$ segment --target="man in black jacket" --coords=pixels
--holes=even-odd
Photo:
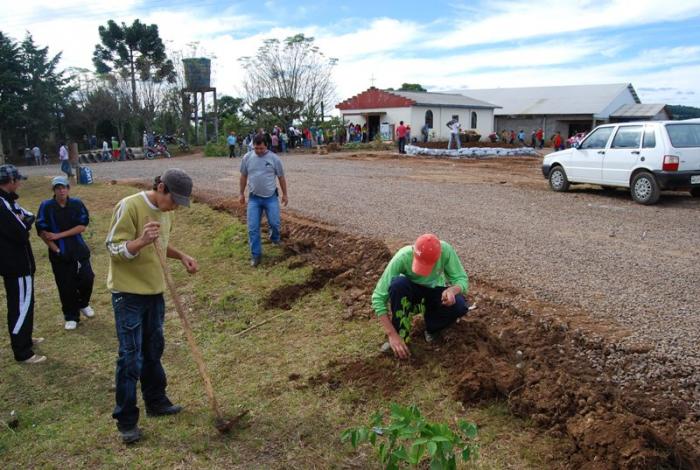
[[[94,276],[90,262],[90,250],[81,235],[89,223],[89,215],[87,209],[80,199],[69,197],[70,187],[69,180],[61,175],[52,179],[53,198],[42,202],[37,215],[36,227],[39,236],[49,248],[49,257],[58,289],[64,315],[66,330],[75,330],[79,322],[81,313],[88,318],[94,317],[94,312],[89,304],[93,288]]]
[[[13,353],[16,361],[32,364],[44,361],[47,357],[34,354],[32,337],[34,309],[34,280],[35,264],[29,237],[30,230],[35,219],[34,215],[19,206],[17,202],[18,196],[16,192],[19,188],[22,180],[27,179],[12,165],[1,165],[0,170],[0,274],[3,278],[6,292],[8,312],[8,325]]]

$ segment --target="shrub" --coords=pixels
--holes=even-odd
[[[208,157],[221,157],[228,156],[229,151],[227,143],[224,139],[220,139],[217,141],[208,142],[204,148],[204,155]]]

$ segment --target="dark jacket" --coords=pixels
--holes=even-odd
[[[69,230],[79,225],[87,226],[89,222],[89,214],[87,209],[80,199],[68,197],[65,207],[61,207],[54,198],[42,202],[38,210],[36,224],[37,233],[44,231],[58,233]],[[81,234],[70,236],[54,241],[61,251],[58,255],[49,249],[49,257],[51,261],[72,261],[88,259],[90,255],[90,251]]]
[[[35,263],[29,237],[33,216],[21,208],[16,202],[18,196],[14,193],[8,193],[0,189],[0,275],[7,277],[19,277],[35,274]]]

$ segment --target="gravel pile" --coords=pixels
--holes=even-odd
[[[391,241],[411,242],[420,233],[433,232],[455,246],[469,274],[511,285],[547,301],[563,305],[559,313],[565,314],[567,305],[589,310],[603,325],[617,324],[631,333],[610,353],[602,367],[613,368],[615,382],[655,383],[666,377],[669,390],[676,385],[686,388],[683,399],[700,413],[700,307],[700,200],[678,195],[662,198],[660,205],[648,207],[632,203],[627,193],[580,190],[562,194],[547,191],[544,178],[540,180],[542,189],[527,189],[508,185],[440,183],[433,164],[429,178],[422,172],[420,160],[353,160],[322,156],[308,155],[283,157],[290,189],[290,208],[327,221],[358,234],[381,237]],[[104,163],[92,166],[96,179],[150,178],[166,167],[177,166],[191,173],[196,185],[238,195],[238,160],[189,158],[143,162]],[[455,173],[479,171],[445,161],[444,174],[454,180]],[[29,168],[27,174],[57,175],[58,168]],[[625,361],[633,349],[643,348],[638,361]]]

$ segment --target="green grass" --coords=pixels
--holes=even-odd
[[[343,321],[343,308],[328,287],[299,300],[287,314],[238,338],[231,335],[279,312],[261,309],[267,294],[280,285],[303,282],[310,274],[309,268],[287,269],[294,258],[285,259],[278,248],[265,244],[265,263],[258,269],[249,268],[245,227],[232,217],[199,204],[177,213],[171,243],[198,258],[202,272],[190,277],[176,261],[170,260],[175,281],[191,316],[195,334],[208,365],[223,410],[232,416],[240,406],[251,411],[247,427],[222,437],[214,429],[206,397],[175,311],[169,299],[166,320],[166,349],[163,360],[169,379],[168,395],[186,408],[179,416],[155,419],[143,417],[140,423],[147,437],[140,443],[127,448],[119,442],[111,415],[114,399],[112,389],[117,346],[109,294],[105,286],[108,261],[103,244],[113,205],[122,197],[134,192],[133,188],[98,184],[73,188],[72,194],[82,198],[91,212],[91,223],[85,236],[92,249],[96,281],[92,304],[98,316],[82,321],[77,331],[64,332],[59,300],[44,245],[32,234],[38,268],[36,279],[35,336],[47,337],[37,351],[48,356],[48,362],[33,366],[19,365],[13,361],[6,332],[0,343],[0,421],[12,410],[19,412],[20,426],[12,431],[0,422],[0,461],[4,468],[176,467],[181,468],[375,468],[375,460],[368,447],[356,452],[338,441],[342,429],[366,423],[375,411],[386,409],[389,401],[417,404],[428,418],[453,423],[457,417],[474,421],[480,426],[481,460],[469,468],[540,468],[553,465],[547,459],[556,454],[559,443],[540,437],[526,422],[513,418],[502,403],[465,410],[451,398],[452,383],[449,371],[428,360],[422,368],[406,368],[407,383],[387,395],[370,387],[345,382],[338,390],[327,385],[309,385],[308,379],[330,370],[330,361],[381,361],[376,350],[383,340],[381,330],[374,320]],[[32,179],[22,189],[20,203],[35,211],[41,199],[49,197],[48,179]],[[397,367],[394,361],[382,360],[389,368]]]

